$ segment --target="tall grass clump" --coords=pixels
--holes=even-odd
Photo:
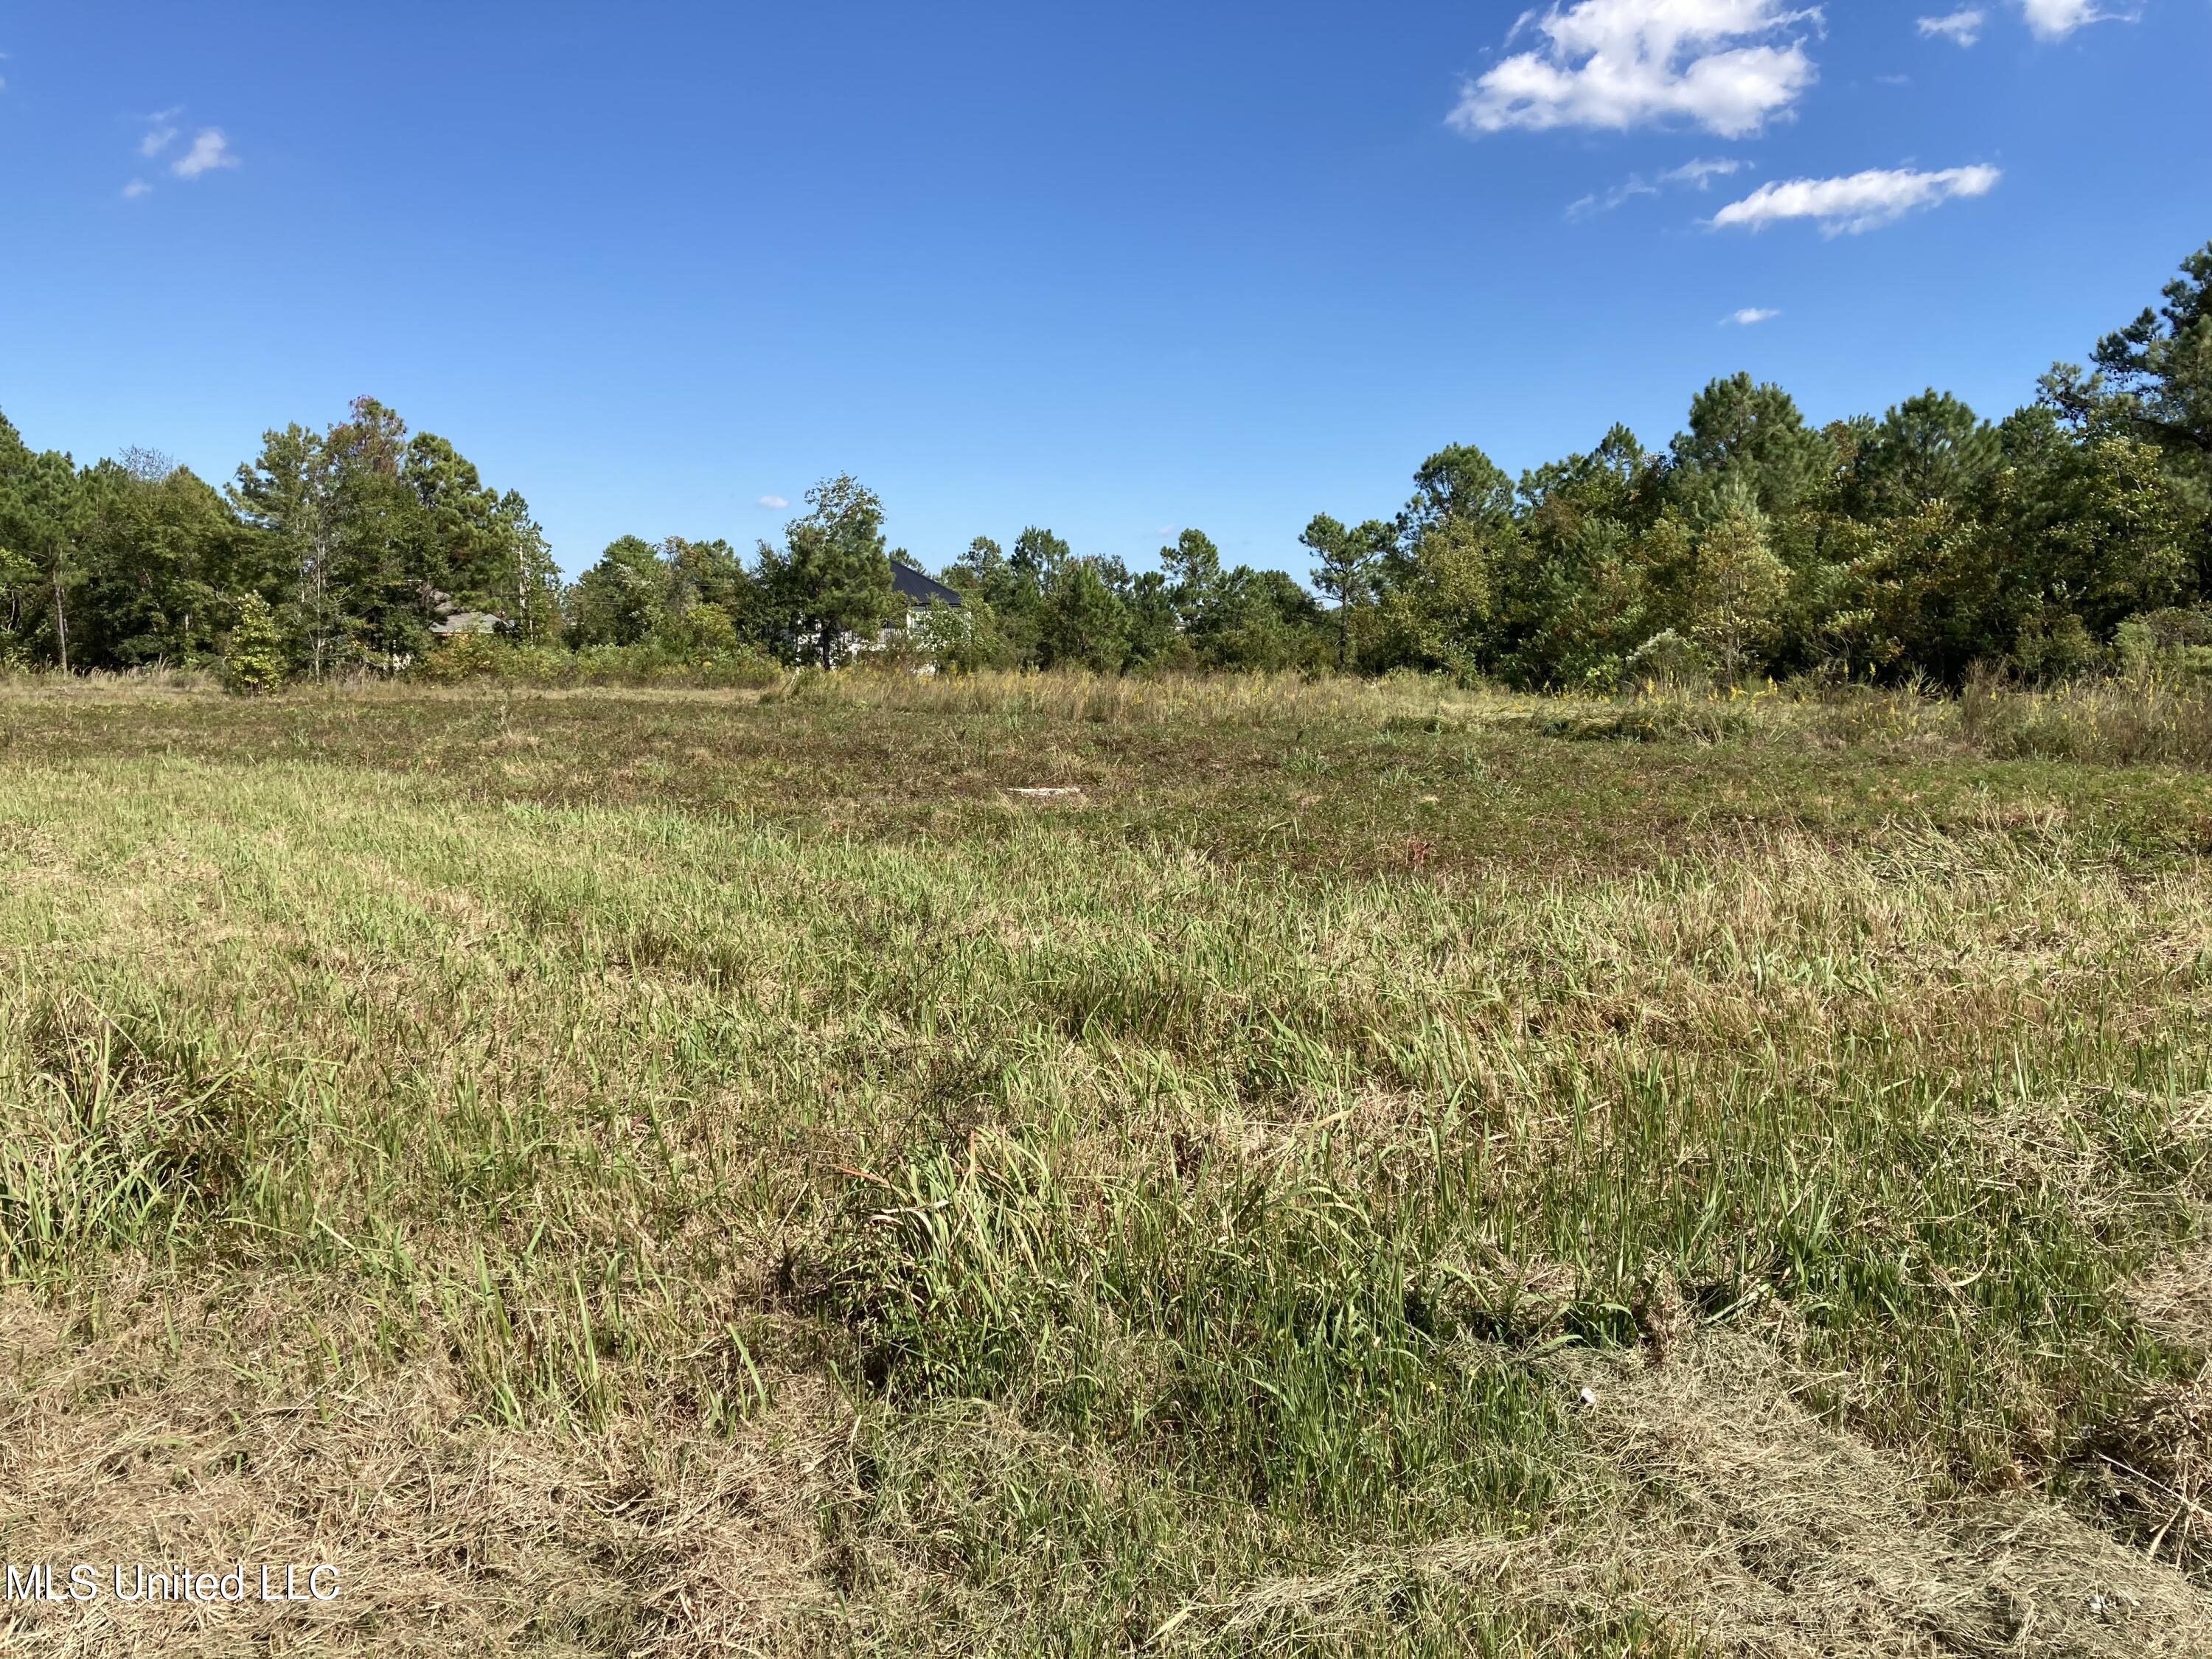
[[[2200,679],[2174,680],[2148,675],[2130,680],[2081,680],[2044,689],[2011,688],[1987,677],[1971,681],[1960,694],[1959,714],[1962,732],[1985,752],[2000,757],[2123,765],[2158,765],[2201,768],[2212,763],[2212,690]]]
[[[120,1254],[162,1256],[205,1242],[210,1224],[226,1217],[245,1218],[285,1154],[241,1069],[210,1055],[191,1033],[166,1029],[158,1015],[121,1024],[80,992],[41,993],[20,985],[0,996],[0,1275],[68,1273]]]
[[[1540,1445],[1558,1431],[1556,1406],[1541,1389],[1444,1319],[1421,1283],[1433,1249],[1425,1205],[1390,1212],[1300,1167],[1193,1168],[1188,1178],[1085,1179],[1062,1175],[1049,1155],[994,1140],[965,1162],[943,1154],[912,1166],[890,1188],[867,1188],[828,1259],[822,1299],[855,1330],[863,1373],[895,1400],[988,1398],[1090,1444],[1143,1449],[1181,1480],[1249,1502],[1342,1525],[1390,1526],[1462,1509],[1498,1522],[1532,1510],[1545,1489]]]

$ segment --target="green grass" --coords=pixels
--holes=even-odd
[[[255,1609],[174,1637],[175,1651],[291,1650],[1616,1653],[1906,1651],[1932,1627],[1894,1563],[1846,1620],[1802,1538],[1784,1547],[1740,1470],[1915,1531],[1968,1613],[1950,1651],[2010,1640],[2007,1595],[2034,1598],[2049,1651],[2100,1651],[2107,1591],[2166,1623],[2111,1628],[2111,1652],[2182,1651],[2211,1627],[2190,1409],[2212,1318],[2203,1278],[2212,907],[2201,863],[2212,779],[2028,740],[2050,708],[1761,697],[1725,706],[1553,705],[1434,687],[799,679],[768,695],[365,690],[245,702],[161,687],[0,690],[0,1524],[9,1559],[152,1558],[192,1540],[228,1559],[314,1541],[349,1565],[347,1600],[308,1631]],[[2034,1583],[1982,1522],[2005,1515],[2052,1542]],[[1753,1646],[1719,1610],[1757,1591],[1788,1610]]]

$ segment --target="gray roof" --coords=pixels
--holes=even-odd
[[[933,600],[956,607],[962,603],[958,592],[924,574],[893,559],[890,563],[894,588],[914,609],[924,608]]]

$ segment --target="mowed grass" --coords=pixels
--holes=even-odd
[[[61,1652],[2199,1653],[2212,1645],[2205,1499],[2212,968],[2206,776],[2020,741],[2039,721],[1898,698],[1688,707],[1547,704],[1431,687],[845,679],[745,696],[349,692],[254,702],[123,686],[0,694],[0,1528],[8,1559],[335,1559],[346,1593],[317,1608],[4,1609],[0,1629]]]

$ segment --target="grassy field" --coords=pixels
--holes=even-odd
[[[1574,705],[1425,685],[845,678],[755,693],[359,690],[246,702],[159,684],[0,685],[0,1548],[7,1561],[334,1562],[344,1592],[315,1606],[0,1606],[0,1648],[33,1654],[2200,1655],[2212,1650],[2212,722],[2192,700],[2149,690]]]

